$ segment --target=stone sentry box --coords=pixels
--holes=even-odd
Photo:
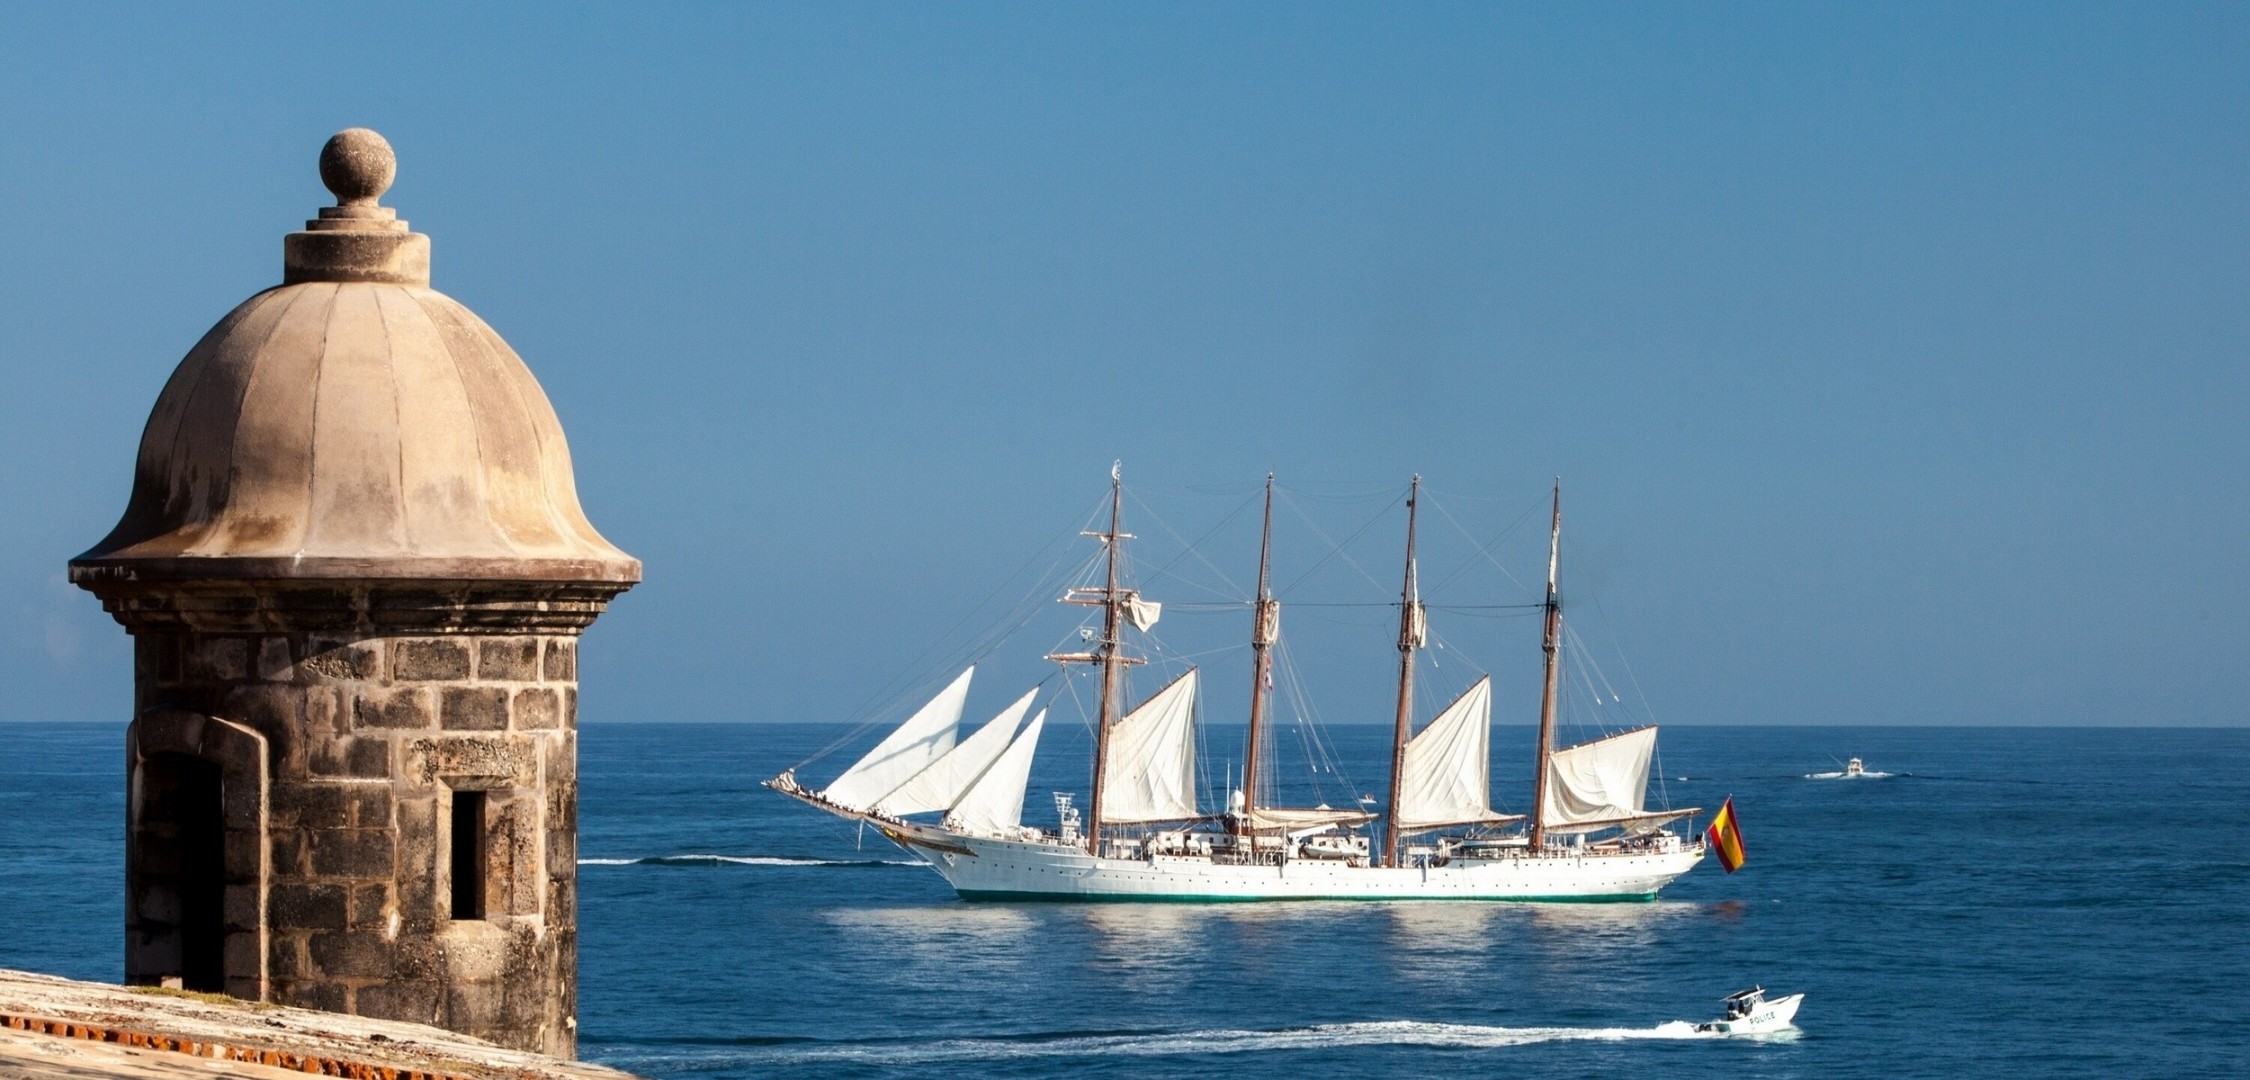
[[[428,288],[429,242],[377,202],[396,171],[390,146],[374,132],[353,128],[323,148],[320,174],[339,202],[284,241],[284,284],[245,300],[188,353],[161,393],[143,435],[129,507],[118,526],[69,570],[135,638],[135,711],[128,737],[126,980],[435,1025],[516,1047],[569,1057],[575,1049],[576,720],[579,634],[640,576],[640,564],[604,540],[581,512],[560,424],[530,371],[498,335],[460,304]]]

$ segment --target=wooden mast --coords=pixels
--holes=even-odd
[[[1544,610],[1545,620],[1543,644],[1544,660],[1544,680],[1538,739],[1533,810],[1528,840],[1531,852],[1536,855],[1542,848],[1545,838],[1545,813],[1549,766],[1552,750],[1559,668],[1560,607],[1557,580],[1559,557],[1560,514],[1558,477],[1555,481],[1551,524],[1550,559]]]
[[[1415,649],[1421,644],[1424,628],[1416,575],[1415,548],[1419,479],[1418,473],[1412,478],[1407,504],[1409,515],[1405,571],[1401,605],[1402,618],[1398,642],[1400,668],[1389,799],[1386,809],[1387,867],[1400,866],[1401,843],[1399,810],[1402,792],[1404,753],[1410,733]]]
[[[1255,838],[1254,814],[1258,804],[1257,773],[1262,741],[1263,723],[1269,695],[1272,664],[1271,648],[1278,636],[1278,602],[1271,597],[1269,572],[1272,508],[1274,477],[1270,471],[1266,483],[1263,531],[1251,643],[1254,655],[1253,695],[1250,704],[1243,785],[1244,799],[1242,832]]]
[[[1109,528],[1104,536],[1107,566],[1103,600],[1103,632],[1099,657],[1102,673],[1091,802],[1087,815],[1087,836],[1089,853],[1099,858],[1102,821],[1102,801],[1110,734],[1118,691],[1120,616],[1121,601],[1118,586],[1118,575],[1121,514],[1121,465],[1113,465],[1112,505]]]

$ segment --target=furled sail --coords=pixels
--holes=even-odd
[[[1194,752],[1193,721],[1198,675],[1192,668],[1113,725],[1110,732],[1100,816],[1105,823],[1124,824],[1183,820],[1198,817],[1194,787]]]
[[[973,665],[820,793],[823,799],[853,810],[867,809],[951,750],[955,744],[958,725],[973,671]]]
[[[945,826],[953,831],[979,835],[1005,835],[1020,826],[1023,803],[1035,751],[1046,717],[1046,710],[1041,710],[989,768],[969,786],[945,816]]]
[[[1487,676],[1468,689],[1407,743],[1404,751],[1398,820],[1401,831],[1423,830],[1461,824],[1509,820],[1491,810],[1489,790],[1490,680]]]
[[[1577,833],[1663,816],[1646,814],[1643,803],[1658,728],[1651,725],[1553,752],[1549,761],[1543,820],[1548,832]]]
[[[1153,628],[1160,619],[1163,604],[1156,602],[1146,601],[1136,594],[1126,599],[1125,612],[1129,621],[1139,630],[1145,632]]]
[[[1354,809],[1335,809],[1323,806],[1312,808],[1258,808],[1250,813],[1247,823],[1250,828],[1261,831],[1298,831],[1340,825],[1348,826],[1362,824],[1374,819],[1376,815],[1370,812]]]
[[[1005,753],[1036,695],[1037,689],[1028,692],[925,769],[876,802],[872,809],[892,816],[947,810]]]

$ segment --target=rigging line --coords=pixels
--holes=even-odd
[[[1165,659],[1169,661],[1179,661],[1183,662],[1211,656],[1231,653],[1251,648],[1247,641],[1213,648],[1197,652],[1177,654],[1166,654]]]
[[[967,645],[948,654],[944,662],[936,666],[941,673],[950,672],[972,656],[979,662],[988,657],[998,644],[1030,622],[1044,606],[1043,597],[1051,593],[1060,569],[1068,559],[1068,548],[1066,544],[1063,551],[1038,578],[1013,610],[999,618]],[[825,757],[899,711],[904,706],[895,704],[880,711],[807,759],[807,763]],[[927,648],[907,669],[915,670],[932,650]],[[893,700],[910,703],[916,698],[904,697]],[[930,679],[923,686],[935,685],[937,679]],[[903,673],[892,680],[893,685],[904,677]],[[1098,553],[1087,560],[1098,561]]]
[[[1302,484],[1277,485],[1277,490],[1293,491],[1311,498],[1333,501],[1364,501],[1397,492],[1398,488],[1389,485],[1371,488],[1357,489],[1331,494],[1313,490],[1313,485],[1320,482],[1315,481]]]
[[[1315,612],[1302,612],[1295,617],[1319,621],[1334,625],[1360,627],[1370,627],[1392,625],[1396,620],[1370,622],[1361,620],[1338,618]]]
[[[1283,500],[1317,537],[1330,545],[1330,552],[1288,585],[1274,594],[1278,598],[1284,596],[1316,572],[1331,559],[1342,555],[1344,561],[1379,590],[1386,588],[1350,558],[1343,546],[1354,542],[1371,527],[1382,519],[1407,496],[1403,490],[1350,535],[1342,545],[1336,544],[1296,503],[1290,494],[1290,489],[1277,487],[1277,493],[1282,495]]]
[[[1276,665],[1282,671],[1285,691],[1291,706],[1291,716],[1307,755],[1308,767],[1314,779],[1315,796],[1325,802],[1329,788],[1319,779],[1324,765],[1329,776],[1337,778],[1348,787],[1347,798],[1356,800],[1358,791],[1350,776],[1338,763],[1338,757],[1326,736],[1324,724],[1302,681],[1302,673],[1288,652],[1286,638],[1275,643],[1276,657],[1283,662]],[[1312,760],[1316,750],[1320,756],[1319,764]]]
[[[1621,700],[1614,686],[1601,669],[1591,649],[1585,645],[1583,640],[1569,624],[1565,622],[1564,629],[1571,641],[1572,647],[1576,649],[1583,655],[1586,666],[1592,668],[1594,676],[1598,678],[1606,691],[1613,704]]]
[[[1541,507],[1542,503],[1536,500],[1527,509],[1490,541],[1479,547],[1474,554],[1432,588],[1433,592],[1440,591],[1467,570],[1480,557],[1497,569],[1522,591],[1531,592],[1528,587],[1491,556],[1491,550],[1510,535]],[[1433,500],[1433,505],[1460,534],[1473,545],[1477,543],[1476,538],[1451,514],[1442,501]]]
[[[1068,530],[1047,541],[973,606],[943,634],[932,638],[932,644],[926,647],[851,712],[845,722],[853,725],[847,732],[792,767],[797,768],[817,762],[857,739],[890,715],[891,709],[870,711],[878,701],[895,700],[908,691],[903,684],[931,655],[938,645],[965,625],[1011,582],[1019,578],[1026,569],[1062,541],[1063,552],[1034,583],[1030,596],[1037,596],[1067,558],[1067,537],[1083,530],[1083,524],[1079,530]],[[973,641],[968,651],[976,652],[976,643],[991,637],[994,630],[1027,610],[1035,615],[1036,607],[1026,599]],[[1030,620],[1027,613],[1019,622],[990,642],[986,652],[977,654],[979,660],[1001,641]],[[1090,523],[1101,509],[1098,504],[1087,516],[1086,523]],[[924,686],[936,683],[933,677],[924,681]],[[962,652],[957,651],[949,657],[958,660]],[[950,670],[953,664],[947,663],[940,670]]]
[[[1173,565],[1192,554],[1238,595],[1244,595],[1244,590],[1200,552],[1200,545],[1238,516],[1257,499],[1255,494],[1246,498],[1229,514],[1194,543],[1190,544],[1144,501],[1135,493],[1128,491],[1133,503],[1153,519],[1175,540],[1183,544],[1185,551],[1156,572],[1164,575]]]
[[[1640,701],[1644,715],[1654,724],[1656,719],[1653,709],[1639,683],[1630,662],[1629,657],[1624,651],[1621,636],[1607,617],[1597,593],[1590,590],[1586,594],[1593,600],[1597,615],[1601,618],[1615,648],[1621,663],[1628,674],[1629,684],[1633,686]]]
[[[1213,586],[1206,582],[1199,581],[1174,572],[1168,569],[1159,569],[1147,575],[1144,579],[1144,583],[1164,579],[1174,581],[1186,588],[1225,598],[1217,601],[1201,601],[1205,604],[1228,604],[1239,607],[1249,604],[1248,600],[1233,600],[1225,590]],[[1172,602],[1166,601],[1168,607]]]
[[[1590,590],[1586,593],[1593,601],[1597,615],[1602,621],[1620,662],[1628,676],[1629,683],[1634,688],[1641,707],[1643,717],[1652,725],[1658,723],[1653,709],[1638,681],[1622,642],[1622,637],[1608,618],[1597,593]],[[1660,747],[1656,752],[1660,798],[1667,810],[1671,808],[1666,772]]]

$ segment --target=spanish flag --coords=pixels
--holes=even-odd
[[[1727,872],[1731,874],[1740,868],[1745,860],[1745,851],[1730,795],[1705,832],[1706,843],[1715,851],[1718,859]]]

